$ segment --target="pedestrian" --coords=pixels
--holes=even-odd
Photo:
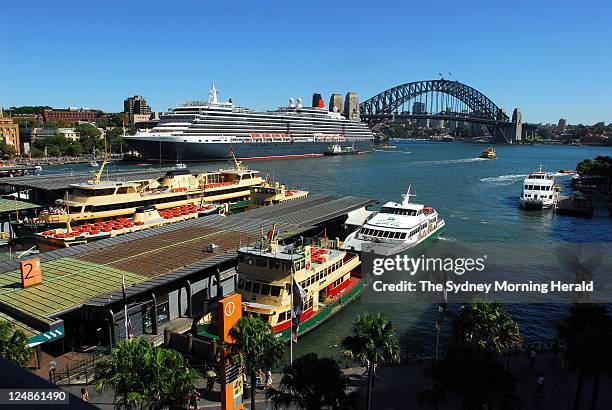
[[[81,388],[80,399],[83,401],[87,402],[89,401],[89,397],[88,392],[85,387]]]
[[[370,363],[369,359],[366,358],[365,361],[365,369],[363,373],[362,372],[362,376],[365,376],[367,373],[368,375]]]
[[[264,374],[262,370],[260,369],[257,370],[256,379],[256,387],[258,387],[263,386],[264,380]]]
[[[535,349],[531,349],[530,358],[530,366],[533,367],[535,366],[536,360],[536,351]]]
[[[541,398],[544,394],[544,375],[543,371],[539,370],[536,381],[536,397]]]
[[[272,375],[271,370],[268,370],[266,374],[264,388],[267,389],[271,387],[272,387]]]
[[[198,410],[199,408],[198,404],[197,403],[200,397],[199,393],[195,389],[189,397],[189,409]]]

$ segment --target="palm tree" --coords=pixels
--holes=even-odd
[[[13,325],[11,322],[4,320],[0,320],[0,357],[10,361],[22,367],[27,366],[32,357],[32,350],[27,347],[27,337],[19,330],[15,330]]]
[[[283,375],[278,390],[269,390],[267,396],[272,398],[275,408],[296,406],[307,410],[330,409],[334,410],[355,408],[355,393],[348,393],[349,385],[349,379],[340,369],[336,361],[329,358],[319,358],[316,353],[308,353],[293,361],[291,365],[284,368]]]
[[[255,410],[256,371],[259,369],[269,369],[285,355],[285,345],[282,339],[275,337],[271,331],[270,325],[257,316],[245,316],[238,320],[229,333],[233,341],[226,346],[233,361],[241,363],[250,377],[250,381],[251,387],[250,391],[251,409]]]
[[[145,339],[136,338],[121,341],[112,351],[110,356],[96,365],[96,390],[101,391],[111,388],[115,391],[115,404],[121,408],[147,407],[153,409],[182,404],[186,396],[193,391],[198,374],[193,370],[186,367],[182,356],[177,352],[172,350],[154,346]]]
[[[598,395],[600,374],[605,371],[609,371],[612,367],[612,354],[609,349],[612,344],[612,319],[607,313],[604,306],[590,304],[575,304],[570,307],[569,315],[558,325],[559,336],[566,340],[567,351],[570,367],[578,372],[578,378],[574,400],[574,410],[580,407],[581,397],[585,374],[593,374],[595,383],[591,401],[591,410],[596,408]]]
[[[367,361],[368,367],[367,410],[371,408],[371,394],[374,368],[378,363],[389,362],[399,362],[400,349],[393,325],[384,315],[379,313],[372,315],[369,313],[364,313],[357,318],[353,323],[353,335],[345,337],[342,341],[343,353],[348,356],[363,361]]]
[[[466,344],[476,346],[499,355],[521,345],[523,339],[518,325],[507,312],[503,303],[489,301],[482,298],[476,298],[471,305],[465,305],[461,307],[452,323],[452,339],[454,343],[461,344]]]

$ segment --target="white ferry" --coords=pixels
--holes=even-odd
[[[542,170],[542,166],[540,166],[539,171],[530,173],[524,180],[523,191],[520,200],[520,205],[523,209],[530,210],[539,210],[552,208],[557,203],[558,197],[558,192],[555,187],[555,181],[553,175]]]
[[[372,252],[383,255],[392,255],[410,250],[418,245],[425,245],[433,241],[445,231],[445,221],[440,218],[436,210],[427,206],[410,202],[411,195],[409,186],[407,193],[403,195],[402,203],[388,202],[378,212],[373,214],[363,225],[360,229],[350,234],[344,242],[345,249],[363,252]]]

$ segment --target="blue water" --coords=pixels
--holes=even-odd
[[[381,151],[359,156],[313,158],[249,162],[250,167],[281,181],[289,186],[305,188],[314,193],[369,197],[383,202],[400,199],[410,183],[418,196],[413,200],[435,207],[447,224],[445,237],[431,246],[427,251],[442,255],[452,246],[463,244],[473,247],[477,244],[498,244],[500,249],[495,263],[518,276],[530,274],[532,269],[546,271],[546,275],[553,276],[557,267],[549,264],[540,252],[554,251],[566,243],[612,243],[612,220],[604,208],[597,209],[594,219],[583,219],[557,216],[549,212],[527,212],[519,210],[518,201],[524,176],[542,165],[545,170],[573,169],[580,160],[601,155],[612,155],[612,149],[603,147],[547,146],[497,146],[498,160],[477,159],[484,146],[456,143],[398,142],[396,151]],[[312,334],[304,336],[296,346],[296,354],[313,350],[321,354],[337,354],[340,339],[350,331],[351,323],[357,314],[366,311],[386,313],[395,326],[403,347],[416,353],[420,351],[431,352],[435,337],[435,306],[416,297],[400,296],[386,299],[369,290],[362,298]],[[555,331],[556,321],[567,312],[567,304],[511,304],[508,308],[527,338],[552,337]],[[514,245],[538,245],[537,253],[517,251]],[[569,177],[559,177],[556,182],[563,186],[564,193],[570,193]],[[80,165],[45,170],[51,172],[72,170],[81,171],[87,167]],[[190,165],[191,169],[218,169],[219,164]],[[120,166],[116,169],[135,168]]]

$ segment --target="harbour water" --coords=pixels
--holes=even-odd
[[[399,200],[410,183],[417,196],[414,201],[435,207],[447,224],[445,237],[431,246],[426,252],[442,255],[451,244],[496,243],[503,245],[538,244],[540,250],[568,243],[612,244],[612,220],[603,208],[597,209],[593,219],[583,219],[557,216],[550,212],[527,212],[519,210],[518,201],[524,176],[542,165],[544,170],[555,172],[561,169],[573,169],[581,159],[612,154],[612,149],[603,147],[547,146],[496,146],[498,160],[478,159],[484,145],[454,143],[396,142],[397,150],[373,152],[367,155],[249,162],[249,166],[290,186],[304,188],[313,193],[360,196],[376,199],[383,203],[390,200]],[[323,355],[337,355],[341,338],[350,332],[352,320],[360,313],[366,311],[385,313],[395,325],[403,348],[415,353],[431,353],[434,347],[436,306],[431,303],[422,303],[407,296],[388,300],[370,289],[362,298],[312,334],[304,336],[295,347],[295,355],[311,350]],[[567,304],[512,304],[507,307],[520,324],[522,333],[529,339],[553,337],[557,320],[567,312]],[[509,246],[508,251],[498,253],[495,264],[519,271],[524,270],[526,255]],[[43,172],[84,171],[85,165],[49,168]],[[569,193],[571,177],[559,176],[556,181]],[[220,163],[190,165],[191,170],[218,168]],[[447,321],[442,331],[443,339],[449,326]],[[538,255],[527,255],[527,259],[538,260]],[[555,266],[550,266],[550,276],[554,276]],[[449,314],[453,311],[451,295]],[[117,166],[122,170],[132,166]]]

